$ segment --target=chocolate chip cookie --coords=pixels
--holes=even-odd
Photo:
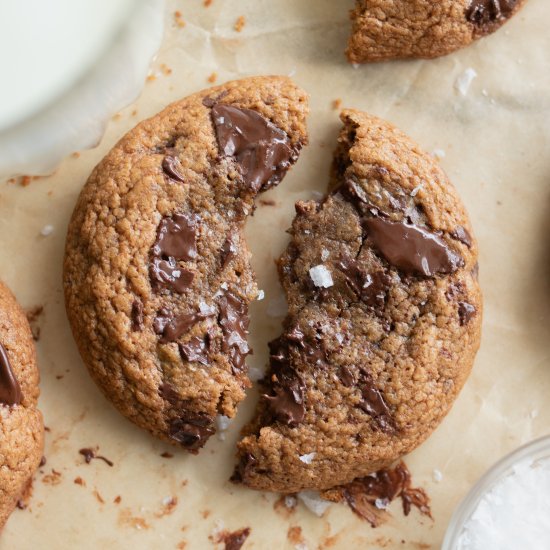
[[[292,493],[306,488],[325,489],[346,483],[387,466],[422,443],[447,414],[469,374],[480,342],[482,303],[477,277],[477,247],[464,206],[438,164],[400,131],[385,122],[353,109],[342,113],[343,127],[335,154],[329,193],[322,201],[297,202],[290,243],[279,261],[280,277],[290,306],[282,335],[270,344],[271,358],[257,413],[238,445],[239,464],[232,479],[255,489]]]
[[[39,394],[39,372],[37,367],[35,350],[31,330],[26,317],[8,288],[0,282],[0,530],[13,510],[18,500],[24,496],[32,481],[32,477],[40,462],[43,450],[43,417],[36,407]]]
[[[171,105],[124,136],[93,171],[78,200],[68,230],[64,268],[64,286],[67,312],[80,353],[93,378],[122,414],[160,438],[196,453],[215,431],[214,421],[217,414],[231,417],[250,383],[246,374],[245,358],[250,351],[247,341],[249,303],[258,293],[242,231],[246,218],[253,211],[255,195],[279,183],[307,141],[306,121],[307,96],[286,77],[258,77],[233,82],[195,94]]]
[[[433,58],[448,54],[466,46],[478,39],[497,30],[525,4],[525,0],[356,0],[356,8],[351,11],[352,31],[346,54],[351,63],[363,63],[400,58]]]

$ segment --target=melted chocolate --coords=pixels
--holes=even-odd
[[[205,444],[208,439],[215,431],[213,424],[213,419],[204,414],[188,415],[186,413],[179,418],[176,418],[170,421],[169,428],[169,436],[188,450],[193,451],[197,451]]]
[[[223,104],[217,104],[212,107],[212,118],[215,128],[218,142],[222,155],[229,157],[234,157],[240,169],[245,184],[255,191],[266,189],[279,183],[292,163],[297,159],[297,152],[292,148],[287,134],[257,112],[249,109],[243,109]]]
[[[174,258],[171,257],[166,260],[158,258],[153,258],[150,267],[150,278],[155,288],[164,287],[182,294],[191,284],[194,278],[194,273],[178,266]]]
[[[391,433],[394,431],[393,422],[390,409],[386,403],[382,393],[374,387],[372,381],[368,375],[362,374],[359,381],[359,386],[361,390],[362,400],[358,406],[366,413],[372,417],[382,432]]]
[[[239,297],[234,294],[230,291],[226,291],[224,295],[218,300],[219,310],[219,321],[224,337],[222,344],[222,351],[229,354],[230,359],[232,363],[234,373],[245,371],[245,357],[251,352],[247,340],[249,320],[248,309],[248,305]]]
[[[274,419],[289,426],[294,427],[303,421],[305,414],[305,405],[304,401],[305,387],[300,377],[291,366],[289,346],[291,340],[287,337],[283,336],[269,343],[270,351],[270,363],[272,374],[272,380],[271,395],[262,395],[266,402],[269,410]]]
[[[507,19],[513,11],[518,1],[519,0],[472,0],[466,12],[466,16],[467,20],[476,25],[483,26],[497,21],[501,21]]]
[[[86,463],[88,464],[94,459],[98,459],[103,461],[111,467],[115,464],[110,460],[103,456],[97,455],[97,451],[93,449],[89,448],[83,448],[79,450],[79,454],[83,455]]]
[[[360,517],[370,522],[373,527],[379,526],[380,520],[375,511],[380,508],[384,509],[392,501],[397,498],[401,498],[404,514],[409,515],[412,506],[417,507],[422,514],[432,517],[429,502],[429,498],[423,489],[411,487],[411,479],[410,472],[402,461],[394,468],[384,469],[362,478],[357,479],[341,488],[342,495],[354,512]]]
[[[154,320],[153,325],[155,332],[161,336],[160,341],[164,343],[174,342],[191,328],[195,324],[202,320],[207,318],[213,315],[199,312],[194,313],[182,314],[174,317],[170,312],[165,309],[161,309],[158,313]]]
[[[153,255],[160,258],[167,258],[171,257],[177,260],[190,261],[196,259],[197,255],[196,240],[196,232],[198,217],[184,214],[176,214],[171,217],[166,217],[162,219],[158,227],[157,234],[157,238],[153,246],[152,251]]]
[[[209,362],[208,354],[209,344],[209,336],[207,335],[204,337],[192,337],[188,342],[182,343],[177,343],[181,358],[189,362],[198,362],[206,366]]]
[[[20,386],[11,366],[6,350],[0,342],[0,404],[10,406],[19,405],[22,400],[22,394]]]
[[[239,462],[233,474],[230,479],[233,483],[242,483],[246,478],[249,472],[254,466],[258,460],[251,454],[247,453],[241,457]]]
[[[223,542],[225,546],[225,550],[240,550],[243,545],[250,534],[251,529],[247,527],[233,532],[223,532],[219,538],[219,542]]]
[[[162,287],[182,294],[186,289],[190,287],[194,278],[194,273],[179,266],[177,261],[191,261],[197,257],[196,238],[196,231],[197,217],[183,214],[176,214],[171,217],[166,217],[161,220],[157,232],[157,238],[151,250],[152,258],[149,268],[150,278],[153,286],[157,291]]]
[[[339,370],[339,378],[344,386],[349,387],[353,386],[356,382],[354,374],[351,368],[347,366],[341,366]]]
[[[303,351],[308,360],[308,363],[318,366],[327,362],[326,354],[322,347],[321,342],[317,340],[316,344],[312,344],[309,340],[306,340],[303,332],[296,326],[287,332],[285,336],[286,340],[293,343]]]
[[[346,281],[353,292],[357,294],[366,305],[378,311],[383,310],[385,303],[387,293],[391,285],[391,277],[381,270],[373,273],[368,273],[358,265],[358,261],[350,258],[346,258],[337,263],[338,269],[345,275]]]
[[[376,247],[391,265],[406,272],[416,273],[429,277],[439,273],[446,274],[454,271],[463,264],[463,260],[448,247],[440,237],[418,226],[402,222],[394,222],[377,217],[364,218],[364,223],[368,232],[368,236]]]
[[[132,304],[131,313],[131,327],[132,331],[141,331],[143,327],[143,323],[144,319],[143,314],[143,306],[142,302],[136,299]]]
[[[458,304],[458,311],[460,323],[461,327],[462,326],[468,323],[475,315],[477,311],[475,307],[467,302],[461,301]]]
[[[162,164],[162,168],[165,174],[171,179],[180,182],[184,183],[184,178],[181,172],[181,166],[177,158],[168,155],[163,158]]]
[[[470,249],[472,245],[472,238],[469,232],[465,228],[461,226],[457,226],[451,234],[452,237],[465,245]]]
[[[227,237],[222,246],[221,251],[221,262],[222,268],[225,268],[228,263],[235,257],[237,253],[237,249],[236,236],[234,232],[231,232]]]

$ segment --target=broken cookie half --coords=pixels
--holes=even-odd
[[[161,439],[177,444],[191,452],[197,452],[214,432],[216,415],[232,417],[249,384],[245,359],[250,350],[247,340],[249,319],[248,306],[258,293],[242,231],[247,217],[253,212],[255,195],[279,183],[296,160],[306,141],[307,96],[286,77],[258,77],[236,81],[200,92],[173,104],[127,133],[96,167],[81,192],[68,229],[64,269],[64,286],[67,312],[81,356],[97,384],[122,414]]]
[[[355,9],[351,11],[352,32],[346,53],[351,63],[364,63],[403,58],[433,58],[449,54],[498,29],[507,21],[525,4],[526,0],[357,0]]]
[[[464,206],[436,161],[422,152],[408,137],[388,123],[359,111],[347,110],[342,113],[343,127],[334,159],[329,193],[322,201],[297,202],[290,243],[279,261],[280,277],[290,306],[282,335],[270,344],[271,357],[257,412],[238,445],[238,465],[232,479],[255,489],[292,493],[305,489],[328,489],[385,468],[423,442],[447,414],[471,370],[480,339],[482,304],[477,277],[477,247]]]

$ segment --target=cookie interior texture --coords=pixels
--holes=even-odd
[[[0,530],[14,508],[18,500],[24,497],[42,457],[43,447],[43,422],[42,415],[36,407],[39,394],[39,372],[37,367],[34,343],[27,319],[10,290],[0,281]]]
[[[286,77],[258,77],[233,82],[195,94],[171,105],[124,136],[94,170],[79,197],[68,230],[64,271],[64,286],[67,312],[82,358],[101,389],[124,415],[156,436],[195,453],[215,431],[214,418],[219,414],[231,417],[250,383],[246,374],[248,305],[258,294],[242,232],[246,218],[253,210],[255,195],[280,182],[306,142],[307,96]]]
[[[238,447],[239,462],[232,479],[255,489],[292,493],[308,488],[325,490],[386,467],[424,441],[446,415],[470,372],[480,340],[482,304],[477,277],[477,245],[464,207],[439,165],[401,132],[386,122],[358,111],[347,110],[342,113],[343,126],[334,159],[329,193],[322,201],[297,202],[290,243],[279,261],[279,273],[290,307],[283,334],[270,344],[271,358],[256,416],[246,428]]]
[[[525,4],[525,0],[356,0],[356,7],[351,12],[352,32],[346,53],[351,63],[363,63],[403,58],[433,58],[448,54],[470,44],[475,40],[493,32],[501,26]]]

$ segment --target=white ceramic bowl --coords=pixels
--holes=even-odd
[[[459,540],[466,524],[476,509],[483,496],[499,481],[511,473],[514,467],[525,461],[532,463],[545,459],[550,459],[550,436],[546,436],[523,446],[506,456],[489,469],[470,491],[454,512],[448,527],[441,550],[461,550]]]
[[[3,70],[3,83],[0,92],[0,178],[20,174],[49,174],[64,157],[72,152],[95,146],[102,136],[107,120],[114,114],[135,99],[143,87],[150,63],[161,43],[164,20],[164,0],[24,0],[0,3],[0,59]]]

